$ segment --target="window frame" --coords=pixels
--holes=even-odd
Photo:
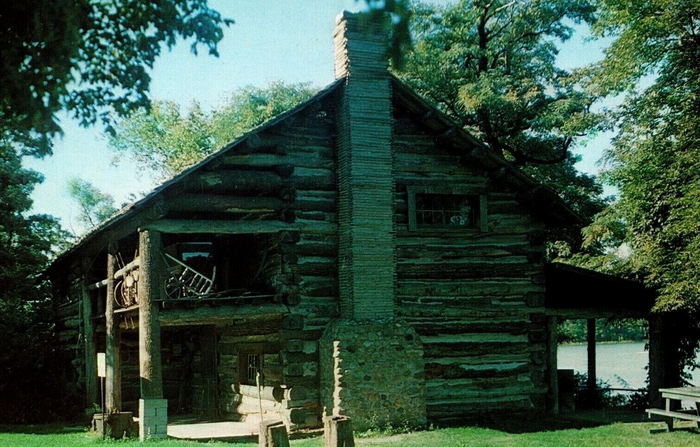
[[[238,350],[238,383],[240,384],[254,386],[256,385],[256,381],[254,377],[252,379],[247,375],[250,368],[249,356],[253,355],[258,356],[259,362],[259,370],[261,378],[261,387],[264,383],[264,376],[263,372],[264,368],[264,353],[261,345],[250,345]]]
[[[460,186],[426,186],[406,185],[407,195],[408,231],[415,232],[467,233],[482,232],[488,232],[488,227],[487,197],[484,190],[476,190],[472,188]],[[476,219],[477,224],[473,227],[445,226],[419,226],[417,223],[416,194],[454,195],[459,196],[472,196],[478,198],[478,207]]]

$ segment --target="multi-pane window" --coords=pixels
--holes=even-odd
[[[476,228],[478,224],[479,196],[448,194],[435,194],[423,193],[415,195],[415,205],[416,221],[417,227],[445,227]]]
[[[407,190],[408,204],[408,224],[409,230],[474,230],[487,231],[486,212],[486,202],[485,195],[468,193],[460,188],[441,188],[415,187],[409,186]]]

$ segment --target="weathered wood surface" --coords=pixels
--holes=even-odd
[[[344,416],[333,416],[324,418],[324,447],[355,447],[351,418]]]
[[[81,282],[82,320],[82,331],[84,344],[83,348],[85,369],[84,374],[86,403],[89,405],[98,401],[97,392],[97,367],[95,339],[95,333],[93,321],[93,313],[92,298],[84,277]]]
[[[545,342],[544,319],[543,248],[540,236],[543,227],[517,199],[515,194],[491,179],[486,170],[476,162],[467,167],[462,163],[461,154],[441,146],[434,136],[395,102],[395,115],[400,117],[395,126],[394,142],[397,184],[394,204],[396,228],[397,284],[397,312],[412,324],[424,342],[428,418],[452,420],[482,411],[540,406],[547,388],[545,381]],[[447,188],[451,185],[461,191],[472,189],[472,194],[485,194],[486,227],[482,230],[460,231],[408,230],[407,185]]]
[[[161,326],[178,326],[196,324],[206,324],[244,322],[261,322],[271,317],[277,317],[289,313],[289,309],[285,305],[281,304],[270,303],[268,304],[239,304],[223,305],[214,307],[208,306],[198,306],[191,309],[173,308],[167,307],[159,312],[159,318]]]
[[[141,399],[161,399],[163,395],[161,352],[161,333],[157,303],[162,297],[162,285],[163,271],[161,253],[161,234],[155,231],[140,231],[139,236],[139,256],[141,265],[138,290],[139,308],[139,355],[141,394]]]
[[[281,421],[277,420],[273,421],[268,420],[264,420],[260,423],[259,436],[259,447],[289,447],[289,441],[285,424]]]
[[[116,271],[116,247],[110,245],[107,256],[107,288],[105,312],[105,360],[106,364],[105,393],[105,406],[108,413],[116,412],[121,410],[121,360],[119,340],[120,340],[120,329],[114,313],[115,305],[115,285],[114,274]]]

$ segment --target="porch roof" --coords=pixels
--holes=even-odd
[[[554,262],[546,265],[545,270],[546,287],[545,302],[546,313],[550,315],[573,318],[635,317],[639,318],[648,316],[651,312],[655,302],[656,292],[637,281],[623,278],[567,264]]]

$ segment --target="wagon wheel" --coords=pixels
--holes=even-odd
[[[114,300],[118,307],[120,308],[124,308],[128,307],[128,305],[124,299],[123,292],[123,286],[124,288],[123,280],[120,280],[115,287],[114,292]]]
[[[184,284],[178,277],[174,276],[170,276],[166,281],[165,286],[165,293],[168,298],[172,299],[176,299],[181,298],[184,294],[185,290]]]

